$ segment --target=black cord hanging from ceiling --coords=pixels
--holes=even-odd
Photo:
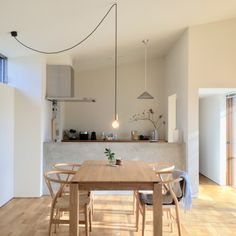
[[[114,6],[117,10],[117,5],[115,2],[109,9],[107,12],[101,20],[93,30],[83,39],[74,45],[65,49],[62,50],[49,52],[43,51],[37,49],[31,48],[33,47],[28,46],[18,39],[17,36],[18,36],[17,31],[12,31],[10,32],[12,37],[14,37],[16,41],[20,43],[23,46],[33,51],[44,54],[56,54],[64,52],[72,49],[78,46],[88,39],[99,27],[103,22],[106,18]]]

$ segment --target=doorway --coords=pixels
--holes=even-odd
[[[218,89],[212,88],[199,89],[199,169],[200,173],[212,180],[220,185],[228,185],[232,186],[236,185],[236,149],[234,137],[236,137],[236,97],[232,96],[234,88],[227,89],[227,88]]]
[[[226,135],[227,139],[226,146],[226,185],[234,187],[236,187],[236,138],[235,140],[236,134],[236,94],[231,94],[226,96]]]

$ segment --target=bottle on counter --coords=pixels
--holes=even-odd
[[[91,134],[91,140],[96,140],[96,132],[94,130]]]
[[[59,139],[59,130],[58,123],[56,118],[53,118],[51,121],[51,125],[52,129],[51,133],[52,139],[53,142],[57,142]]]
[[[117,133],[113,133],[113,140],[117,140],[118,138],[118,137]]]
[[[105,132],[102,132],[101,137],[102,140],[105,140],[106,139]]]

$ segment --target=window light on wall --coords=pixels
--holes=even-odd
[[[0,82],[3,83],[7,83],[7,57],[6,57],[1,54],[0,55]]]

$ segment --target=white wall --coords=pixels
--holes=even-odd
[[[191,56],[189,53],[189,30],[186,30],[179,39],[173,46],[167,55],[165,59],[165,80],[166,78],[165,87],[166,91],[165,95],[166,99],[166,114],[168,106],[167,101],[167,97],[173,94],[177,95],[176,108],[177,117],[176,127],[179,131],[179,135],[183,137],[181,138],[186,145],[186,170],[189,175],[193,193],[193,195],[197,195],[198,191],[199,179],[199,166],[198,149],[198,145],[192,145],[192,137],[189,133],[189,122],[191,122],[189,119],[189,109],[192,107],[189,107],[189,57]],[[196,120],[196,114],[198,114],[196,110],[191,110],[192,114],[191,114]],[[189,151],[189,145],[192,149],[192,152]]]
[[[8,201],[14,196],[14,156],[14,90],[13,88],[3,84],[0,84],[0,131],[1,129],[0,136],[0,207]]]
[[[177,128],[181,127],[183,129],[184,139],[186,143],[186,165],[192,184],[194,194],[198,192],[199,172],[199,97],[198,92],[199,88],[235,88],[236,84],[236,69],[235,65],[236,57],[236,33],[235,29],[236,25],[236,19],[226,21],[213,23],[192,27],[181,37],[170,51],[166,58],[166,80],[167,96],[178,90],[177,94]],[[178,105],[179,101],[182,105]],[[181,109],[180,116],[178,114]]]
[[[199,172],[221,185],[226,185],[226,99],[225,95],[216,95],[214,96],[205,97],[200,99],[199,108],[199,168]]]
[[[236,19],[235,19],[225,21],[202,25],[190,28],[189,31],[189,64],[188,97],[188,125],[187,164],[189,171],[193,173],[193,178],[198,180],[198,174],[199,146],[199,99],[198,92],[199,88],[236,88],[236,69],[235,65],[236,57],[236,46],[235,42],[236,38]]]
[[[188,51],[188,31],[185,31],[179,39],[173,46],[168,53],[165,58],[165,113],[167,117],[168,109],[168,96],[176,94],[176,127],[179,131],[180,138],[186,145],[186,153],[187,151],[187,126],[188,122],[187,115],[187,105],[188,99],[187,101],[188,78],[188,62],[189,58]],[[196,179],[189,170],[187,165],[186,170],[190,176],[190,180],[193,188],[193,192],[196,193],[198,184],[198,178]],[[196,167],[196,168],[198,172],[198,168]]]
[[[188,72],[188,31],[186,31],[173,46],[165,58],[165,113],[167,117],[168,105],[168,96],[176,94],[176,129],[178,129],[182,138],[184,142],[186,142],[187,130],[187,94]]]
[[[156,98],[153,100],[141,100],[136,98],[144,91],[144,62],[142,61],[124,65],[118,65],[118,111],[120,123],[120,127],[117,133],[119,138],[130,138],[130,131],[135,130],[148,134],[154,128],[147,121],[131,122],[128,120],[136,113],[141,113],[146,109],[153,108],[157,114],[163,114],[164,110],[164,92],[163,88],[164,84],[163,60],[152,60],[148,62],[148,69],[147,90]],[[75,128],[81,131],[81,130],[96,131],[99,136],[102,131],[107,132],[113,132],[111,125],[114,113],[114,67],[105,68],[86,71],[80,71],[79,64],[74,64],[76,85],[75,90],[75,96],[84,97],[95,97],[97,101],[96,103],[66,103],[66,107],[65,128]],[[161,138],[164,138],[162,131]]]
[[[14,158],[14,197],[37,197],[41,195],[42,185],[42,142],[44,134],[43,129],[43,111],[44,107],[43,90],[43,82],[45,74],[45,66],[46,64],[44,59],[38,56],[28,56],[19,58],[9,59],[9,82],[16,88],[15,95],[15,120],[14,143],[14,149],[15,153]]]

